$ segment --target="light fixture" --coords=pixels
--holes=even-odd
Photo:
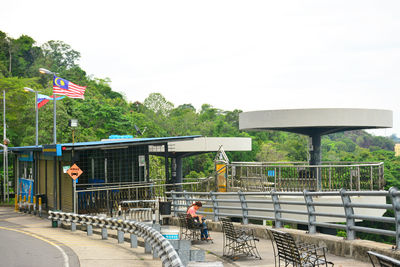
[[[39,72],[43,74],[50,74],[54,75],[54,73],[44,68],[39,68]]]
[[[24,91],[29,92],[27,91],[35,93],[36,91],[35,90],[28,87],[24,87]]]

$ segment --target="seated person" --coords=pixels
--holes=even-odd
[[[201,227],[201,239],[204,240],[209,240],[210,238],[208,234],[208,230],[205,222],[205,218],[201,215],[197,215],[196,213],[199,208],[202,207],[202,203],[199,201],[197,201],[191,205],[188,209],[187,212],[188,217],[189,215],[199,222],[199,224]]]

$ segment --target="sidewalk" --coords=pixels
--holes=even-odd
[[[206,242],[202,241],[198,241],[191,246],[201,249],[206,250],[206,260],[211,261],[208,255],[213,255],[219,257],[219,261],[223,261],[224,266],[248,266],[257,267],[255,266],[273,267],[275,266],[274,259],[274,255],[272,245],[270,240],[265,239],[261,239],[257,244],[257,248],[259,252],[262,259],[260,260],[248,257],[249,258],[240,258],[236,261],[232,261],[222,258],[223,252],[223,236],[222,232],[210,231],[210,235],[213,239],[214,243]],[[359,261],[349,258],[340,257],[327,253],[327,260],[332,261],[335,265],[335,267],[345,267],[349,266],[354,267],[369,267],[372,265],[368,262]],[[179,229],[179,227],[173,226],[169,226],[170,228],[175,229]]]
[[[109,240],[101,240],[101,236],[95,234],[92,236],[87,236],[86,232],[78,230],[74,232],[67,229],[59,228],[52,228],[49,220],[32,215],[23,213],[15,212],[10,207],[0,207],[0,221],[2,225],[6,224],[10,228],[16,228],[20,230],[32,233],[51,241],[64,249],[70,260],[70,266],[82,266],[86,267],[109,266],[115,265],[122,266],[161,266],[161,261],[158,259],[153,259],[152,254],[144,254],[144,247],[130,248],[130,243],[118,244],[116,239],[109,237]],[[262,239],[257,243],[257,247],[262,259],[258,260],[251,258],[240,258],[233,262],[222,257],[223,241],[223,233],[210,230],[210,235],[214,239],[214,243],[197,241],[192,246],[206,251],[206,260],[211,262],[220,261],[227,267],[234,266],[262,266],[271,267],[275,266],[273,250],[270,240]],[[362,262],[351,259],[328,254],[327,259],[335,263],[336,267],[347,267],[345,266],[359,267],[370,266],[369,262]],[[179,229],[179,227],[173,226],[168,226],[168,228],[175,229]],[[109,230],[109,236],[115,233],[111,230]]]

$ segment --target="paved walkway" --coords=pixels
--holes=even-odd
[[[0,221],[7,224],[11,227],[34,234],[42,238],[49,240],[64,249],[69,258],[69,266],[86,266],[90,267],[119,265],[117,266],[161,266],[161,261],[158,259],[153,259],[152,255],[144,253],[144,247],[130,248],[130,243],[118,244],[116,239],[101,240],[100,235],[87,236],[85,232],[81,231],[72,232],[69,230],[61,228],[52,228],[49,220],[40,218],[29,214],[13,212],[12,208],[0,207]],[[273,251],[270,240],[262,239],[257,244],[262,259],[258,260],[250,258],[241,258],[233,262],[222,258],[222,239],[223,237],[221,232],[210,231],[210,235],[214,238],[214,243],[201,242],[199,241],[193,244],[194,247],[202,249],[206,251],[206,260],[211,262],[222,261],[224,266],[260,266],[271,267],[275,266]],[[335,263],[336,267],[347,267],[345,266],[357,267],[372,266],[367,262],[363,262],[328,254],[327,259]],[[168,226],[169,228],[178,229],[178,227],[172,226]],[[111,236],[112,231],[108,232]]]
[[[222,257],[223,253],[223,234],[220,232],[210,231],[210,236],[212,236],[214,242],[213,243],[202,241],[197,241],[191,246],[205,250],[206,250],[206,260],[210,261],[214,260],[209,255],[217,256],[221,262],[223,261],[224,266],[250,266],[257,267],[255,266],[275,267],[273,250],[272,246],[271,241],[266,239],[262,239],[256,244],[262,259],[260,260],[252,258],[247,257],[247,258],[242,257],[235,261],[230,261]],[[359,261],[349,258],[340,257],[327,253],[327,260],[332,261],[335,265],[335,267],[345,267],[349,266],[354,267],[369,267],[372,265],[368,262],[363,262]],[[179,229],[179,227],[169,226],[171,228],[175,229]]]

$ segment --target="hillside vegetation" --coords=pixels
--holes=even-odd
[[[48,95],[52,95],[52,77],[39,74],[38,69],[42,67],[57,73],[61,77],[83,86],[87,86],[84,100],[66,98],[57,102],[57,139],[59,143],[72,141],[71,129],[67,125],[71,118],[79,119],[79,126],[75,133],[75,142],[100,140],[113,134],[136,135],[134,125],[145,131],[142,137],[154,137],[187,135],[251,137],[253,141],[253,148],[251,152],[227,153],[231,161],[307,161],[308,137],[290,133],[269,131],[261,132],[244,132],[238,130],[238,116],[241,110],[225,111],[204,103],[198,111],[189,103],[175,107],[173,100],[168,100],[158,93],[152,93],[142,102],[129,102],[116,88],[112,89],[108,78],[97,78],[89,76],[78,64],[80,53],[61,41],[49,41],[41,46],[37,46],[33,38],[23,35],[15,40],[0,30],[0,88],[6,91],[7,117],[7,136],[10,140],[10,146],[20,146],[33,145],[35,141],[35,129],[34,94],[23,91],[23,87],[29,87]],[[364,131],[350,131],[322,137],[322,161],[385,161],[385,177],[388,182],[387,186],[398,185],[399,169],[399,159],[395,157],[393,151],[395,136],[390,137],[374,136]],[[209,175],[213,168],[213,155],[206,154],[184,159],[184,174],[193,177]],[[39,144],[48,144],[52,142],[53,106],[50,102],[39,110]]]

